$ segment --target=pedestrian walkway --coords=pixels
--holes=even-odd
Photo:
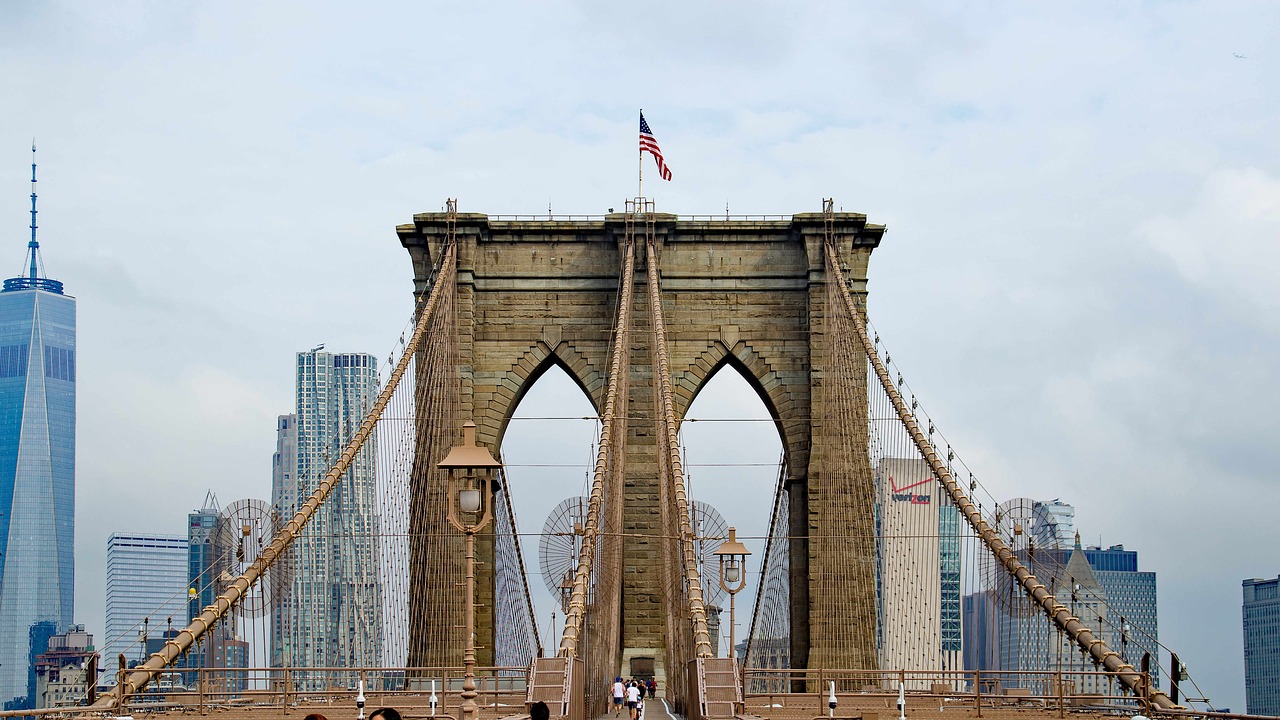
[[[646,698],[644,702],[640,720],[684,720],[683,716],[675,714],[664,698]],[[614,713],[610,711],[596,720],[615,720]],[[628,710],[624,707],[616,720],[626,720]]]
[[[670,707],[664,699],[660,698],[650,698],[645,701],[644,706],[644,711],[641,716],[641,720],[684,720],[684,718],[673,713]]]

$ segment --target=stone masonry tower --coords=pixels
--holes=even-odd
[[[843,456],[824,451],[840,433],[866,444],[866,422],[831,422],[824,410],[834,389],[824,385],[826,301],[822,212],[773,219],[713,220],[657,215],[656,228],[667,339],[679,421],[701,386],[722,364],[733,364],[756,389],[776,420],[786,454],[790,516],[791,666],[876,667],[872,492],[872,473],[865,453]],[[619,213],[592,220],[515,220],[476,214],[457,215],[458,283],[452,315],[456,339],[451,362],[419,367],[419,422],[433,416],[435,426],[419,431],[418,454],[433,463],[460,438],[461,423],[471,418],[478,426],[477,440],[497,454],[511,414],[527,389],[552,363],[561,366],[601,410],[620,283],[626,217]],[[664,534],[657,509],[656,426],[643,252],[641,248],[633,309],[627,416],[625,502],[619,670],[627,674],[632,658],[652,658],[661,677],[667,612],[647,535]],[[838,213],[833,217],[838,253],[856,298],[865,296],[867,265],[885,230],[856,213]],[[447,233],[443,213],[424,213],[396,229],[413,262],[417,297],[425,297]],[[415,618],[435,618],[436,629],[460,626],[456,566],[443,562],[435,575],[411,586],[410,613]],[[429,466],[424,463],[413,479],[414,543],[427,558],[426,544],[447,544],[448,529],[436,526]],[[481,567],[477,640],[482,665],[493,659],[492,578]],[[461,646],[456,642],[411,638],[409,666],[457,665],[452,648]],[[482,562],[492,554],[491,540],[478,551]],[[428,396],[449,392],[447,400]]]

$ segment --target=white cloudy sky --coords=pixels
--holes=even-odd
[[[79,300],[78,613],[91,629],[101,629],[104,540],[112,530],[177,531],[210,486],[225,500],[266,494],[275,415],[292,407],[292,353],[318,343],[387,354],[411,306],[410,267],[393,227],[455,195],[465,211],[599,213],[635,192],[636,109],[643,106],[676,174],[673,183],[646,186],[664,212],[814,212],[824,195],[891,228],[871,267],[872,317],[933,416],[989,485],[1009,496],[1059,497],[1074,504],[1086,541],[1127,544],[1160,578],[1161,638],[1179,650],[1214,703],[1243,710],[1240,579],[1276,574],[1275,483],[1280,319],[1280,184],[1275,3],[1209,2],[1067,3],[1060,9],[997,3],[605,3],[344,5],[317,3],[2,3],[0,13],[0,236],[18,273],[26,237],[28,140],[41,144],[41,234],[47,267]]]

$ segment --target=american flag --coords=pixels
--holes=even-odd
[[[641,153],[648,151],[654,156],[661,176],[664,180],[670,181],[672,178],[672,174],[665,162],[662,153],[654,136],[641,111],[640,117],[639,146]]]

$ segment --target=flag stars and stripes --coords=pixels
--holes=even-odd
[[[639,147],[641,153],[647,151],[654,156],[660,174],[663,179],[668,181],[672,180],[672,174],[665,162],[661,150],[646,120],[641,111],[640,118]]]

